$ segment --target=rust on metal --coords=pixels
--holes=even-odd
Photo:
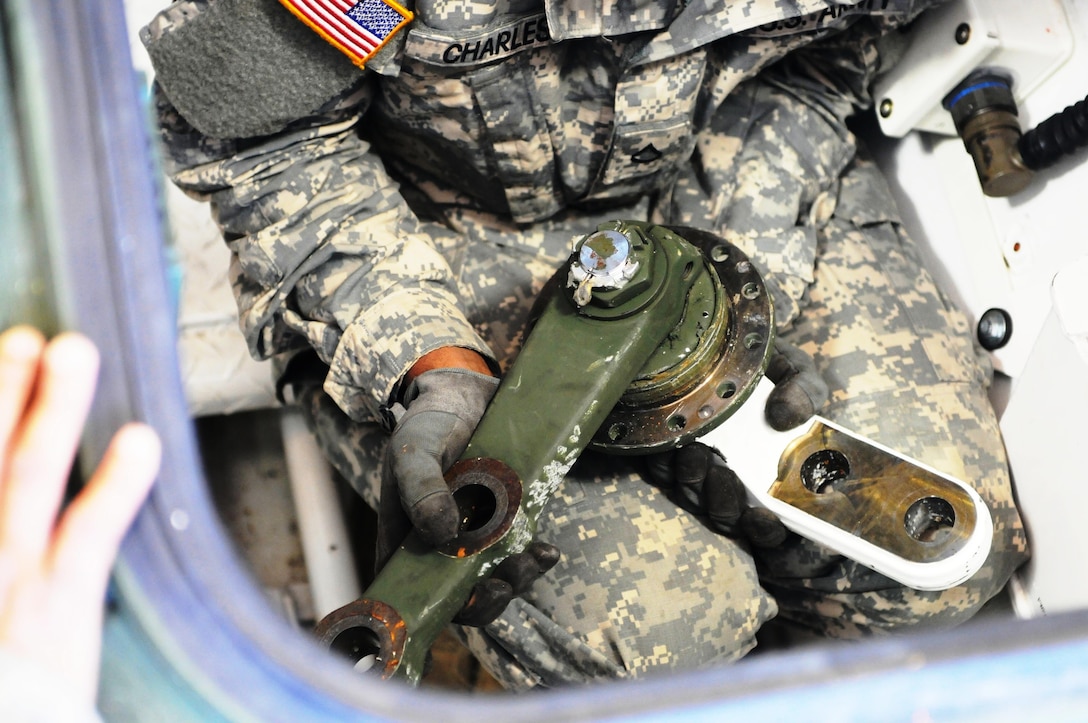
[[[407,641],[407,626],[396,610],[384,602],[362,598],[341,607],[321,620],[313,632],[322,644],[333,651],[342,654],[355,664],[368,658],[374,660],[368,671],[378,673],[382,679],[391,678],[398,669]]]
[[[449,543],[436,549],[445,554],[461,558],[475,554],[487,548],[502,538],[512,525],[521,504],[523,485],[516,472],[508,465],[497,459],[479,457],[457,461],[446,473],[445,478],[458,506],[461,517],[461,529],[457,537]]]
[[[777,480],[769,491],[772,496],[912,562],[932,562],[950,557],[965,546],[977,523],[977,511],[968,493],[958,485],[933,472],[816,421],[807,432],[790,443],[780,459]]]

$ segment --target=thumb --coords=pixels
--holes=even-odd
[[[829,394],[828,386],[819,373],[811,355],[792,344],[779,340],[775,344],[775,350],[765,374],[775,385],[766,403],[765,412],[768,423],[777,431],[784,431],[802,424],[826,404]]]
[[[753,546],[766,549],[781,546],[787,539],[789,532],[785,525],[775,513],[768,509],[760,507],[747,508],[741,517],[740,524],[741,530],[745,538],[749,540]]]

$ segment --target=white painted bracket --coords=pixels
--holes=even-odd
[[[1014,98],[1020,103],[1048,77],[1069,59],[1073,51],[1072,33],[1060,0],[954,0],[921,16],[910,29],[910,44],[899,62],[874,85],[874,96],[881,128],[886,135],[899,138],[916,129],[946,135],[956,135],[950,114],[942,106],[943,98],[973,71],[980,68],[997,69],[1011,76]]]
[[[975,511],[975,524],[963,545],[948,556],[930,561],[910,560],[770,495],[770,488],[779,476],[779,460],[793,441],[804,435],[811,423],[787,432],[774,431],[765,421],[764,412],[765,403],[774,385],[764,377],[753,394],[730,419],[699,440],[719,449],[748,490],[750,503],[773,510],[789,529],[912,588],[923,590],[943,590],[962,583],[978,571],[989,552],[993,534],[992,519],[986,505],[972,488],[962,482],[820,417],[813,420],[950,482],[964,491]],[[907,524],[897,511],[883,510],[880,524],[892,526]]]

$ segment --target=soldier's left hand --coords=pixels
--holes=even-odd
[[[419,372],[409,388],[407,410],[393,432],[383,470],[383,487],[379,509],[377,560],[379,568],[385,564],[412,527],[430,544],[442,544],[457,535],[459,516],[456,503],[442,475],[463,452],[499,383],[498,379],[482,372],[488,370],[486,362],[474,352],[441,350],[412,369]],[[533,542],[523,551],[510,556],[474,586],[468,599],[453,621],[463,625],[485,626],[499,616],[513,598],[524,594],[534,582],[555,565],[560,557],[560,551],[549,543]],[[435,358],[448,362],[453,357],[462,365],[442,366]]]
[[[728,537],[747,540],[754,546],[767,548],[779,546],[787,539],[788,530],[775,514],[764,508],[749,506],[745,486],[717,450],[702,443],[696,442],[676,449],[646,456],[646,470],[651,482],[668,493],[675,503],[694,514],[706,517],[713,528]]]
[[[765,374],[775,385],[765,405],[765,416],[771,427],[778,431],[791,429],[805,422],[826,404],[829,396],[828,386],[818,372],[812,356],[798,347],[781,340],[776,340],[775,348]]]

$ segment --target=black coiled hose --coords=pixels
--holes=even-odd
[[[1078,148],[1088,144],[1088,97],[1054,115],[1023,135],[1018,146],[1024,163],[1030,169],[1035,171],[1051,166],[1064,156],[1073,154]]]

